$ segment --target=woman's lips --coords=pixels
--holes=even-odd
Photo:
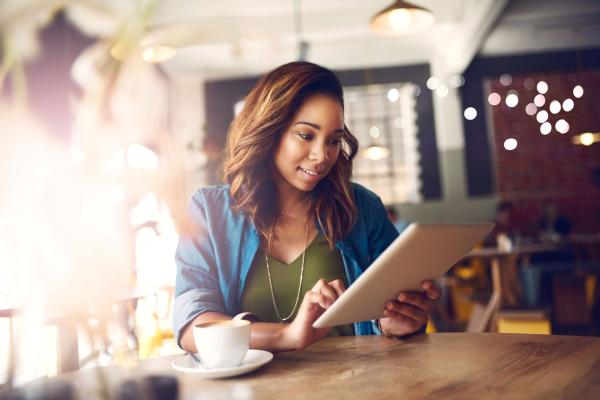
[[[311,179],[315,180],[320,178],[323,174],[323,172],[318,172],[310,169],[306,169],[301,167],[298,167],[298,168],[303,175],[310,179]]]

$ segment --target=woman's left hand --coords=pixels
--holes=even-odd
[[[439,298],[440,294],[440,288],[432,281],[424,281],[422,284],[423,292],[403,292],[399,293],[396,299],[388,301],[384,310],[384,318],[380,318],[380,327],[387,335],[401,336],[413,333],[417,331],[428,322],[429,316],[433,309],[433,302]]]

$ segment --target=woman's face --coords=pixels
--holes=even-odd
[[[307,192],[312,190],[329,172],[337,160],[340,152],[341,142],[344,132],[344,123],[343,110],[339,102],[326,95],[317,94],[306,98],[293,118],[289,127],[282,135],[274,153],[274,180],[280,192],[289,190]]]

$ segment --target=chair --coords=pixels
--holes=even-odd
[[[551,325],[548,311],[544,309],[517,309],[513,310],[502,310],[497,313],[497,328],[499,333],[541,334],[550,335],[551,333]]]

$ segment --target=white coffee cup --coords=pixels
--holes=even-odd
[[[193,328],[194,339],[199,356],[204,366],[211,369],[218,368],[238,367],[242,362],[249,348],[250,340],[250,322],[245,320],[222,320],[220,321],[210,322],[197,324]]]

